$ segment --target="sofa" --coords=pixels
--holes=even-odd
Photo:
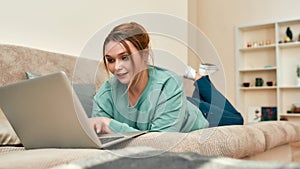
[[[222,126],[203,129],[188,133],[170,132],[152,132],[113,146],[108,149],[79,149],[65,148],[25,149],[6,117],[0,109],[0,168],[94,168],[91,166],[108,166],[122,168],[131,167],[121,163],[124,162],[134,168],[141,166],[150,168],[154,166],[159,167],[160,164],[164,166],[167,160],[171,166],[171,164],[178,167],[184,164],[197,166],[199,168],[213,168],[216,164],[231,168],[242,168],[247,166],[251,168],[277,168],[284,166],[284,168],[300,168],[300,147],[298,143],[300,140],[300,125],[294,122],[284,121],[272,121],[260,122],[242,125]],[[107,78],[103,65],[96,60],[63,54],[15,45],[0,44],[0,86],[2,86],[25,80],[35,75],[44,75],[60,71],[64,71],[72,83],[75,91],[88,115],[90,116],[93,95],[94,95],[98,88]],[[191,93],[192,85],[191,81],[184,80],[187,96]],[[145,157],[139,160],[133,160],[133,159]],[[112,165],[112,161],[117,162]],[[268,163],[265,161],[273,161]]]

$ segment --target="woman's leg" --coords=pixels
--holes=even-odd
[[[204,76],[199,79],[195,81],[194,86],[195,84],[195,90],[193,94],[193,99],[188,99],[198,107],[203,113],[211,124],[212,126],[221,125],[243,124],[243,119],[241,115],[232,105],[214,86],[211,82],[208,76]]]
[[[231,112],[224,109],[220,108],[216,106],[198,99],[190,97],[186,98],[192,103],[198,107],[200,107],[199,108],[209,123],[209,127],[221,126],[226,125],[239,125],[243,124],[243,119],[240,113]]]

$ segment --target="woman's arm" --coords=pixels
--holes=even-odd
[[[154,86],[156,92],[152,91],[150,93],[154,97],[148,97],[148,102],[143,103],[148,105],[154,106],[151,111],[148,112],[150,117],[145,117],[143,121],[144,128],[149,131],[170,131],[175,132],[181,131],[183,126],[186,121],[186,98],[185,94],[183,90],[183,85],[180,77],[169,77],[168,79],[158,86]],[[95,100],[93,108],[93,117],[106,117],[110,119],[108,127],[112,132],[125,132],[138,131],[138,129],[130,126],[128,123],[124,123],[120,121],[114,119],[114,111],[117,111],[112,108],[114,103],[112,100],[107,100],[103,99],[103,94],[100,101],[96,94],[94,101]],[[101,131],[103,129],[97,129]],[[103,126],[102,124],[98,126]]]
[[[102,101],[98,102],[96,98],[94,100],[93,109],[92,118],[90,118],[90,121],[94,129],[95,129],[97,133],[103,133],[122,132],[128,132],[139,131],[139,130],[129,126],[128,124],[124,123],[118,121],[113,119],[112,108],[108,108],[112,111],[106,111],[105,112],[104,107],[106,107],[111,104],[110,103],[106,103]]]

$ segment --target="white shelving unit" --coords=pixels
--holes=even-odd
[[[236,27],[236,80],[237,108],[242,112],[245,119],[247,119],[248,108],[256,106],[264,107],[277,107],[277,119],[298,120],[300,121],[300,114],[288,114],[287,112],[291,107],[293,103],[300,103],[300,86],[296,85],[296,68],[299,63],[300,66],[300,44],[299,40],[300,30],[300,18],[298,19],[284,20],[258,24],[244,25]],[[289,26],[293,34],[293,38],[291,42],[285,42],[286,38],[286,30]],[[255,79],[259,77],[264,80],[263,86],[255,87]],[[250,82],[250,87],[243,87],[243,82]],[[265,82],[273,82],[273,86],[267,86]]]

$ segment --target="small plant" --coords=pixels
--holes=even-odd
[[[297,64],[296,74],[297,72],[297,77],[300,78],[300,66],[298,65]]]

